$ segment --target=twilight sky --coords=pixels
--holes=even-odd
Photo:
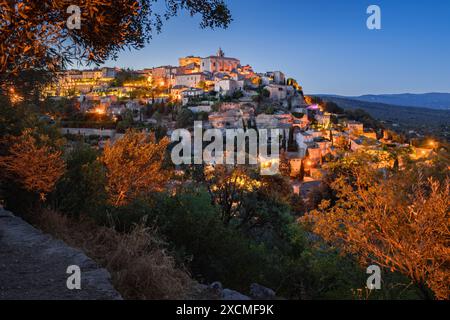
[[[154,36],[153,41],[142,50],[122,53],[117,61],[108,61],[107,66],[131,67],[135,69],[169,64],[177,65],[179,57],[189,55],[207,56],[215,53],[220,45],[228,56],[239,58],[242,64],[250,64],[257,72],[280,70],[299,81],[303,86],[306,93],[323,93],[349,95],[395,93],[450,92],[450,1],[445,0],[238,0],[227,0],[234,20],[228,29],[204,30],[199,28],[199,18],[182,15],[166,22],[162,33]],[[371,3],[381,6],[382,30],[368,30],[366,26],[366,9]]]

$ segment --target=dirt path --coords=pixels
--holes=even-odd
[[[0,299],[87,299],[91,300],[102,299],[121,299],[119,293],[111,286],[109,272],[101,268],[81,251],[69,247],[63,242],[44,234],[19,218],[0,208]],[[66,273],[67,267],[71,265],[78,265],[81,270],[81,290],[69,290],[66,285],[67,278],[71,275]]]

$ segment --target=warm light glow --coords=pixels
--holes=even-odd
[[[15,89],[12,86],[9,90],[9,94],[12,104],[15,104],[21,102],[23,99],[23,97],[16,93]]]
[[[93,112],[98,115],[102,115],[106,114],[106,110],[105,109],[101,107],[96,107],[98,108],[95,108]]]

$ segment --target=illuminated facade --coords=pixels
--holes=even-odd
[[[180,74],[175,77],[175,85],[178,86],[182,86],[190,88],[198,87],[196,86],[201,82],[206,80],[205,74],[201,73],[196,73],[194,74]]]
[[[184,67],[193,64],[195,64],[199,66],[201,65],[202,58],[200,57],[190,56],[186,56],[188,57],[179,58],[179,65],[180,67]]]
[[[216,73],[217,72],[230,72],[236,70],[240,67],[240,60],[233,58],[225,57],[224,53],[220,48],[216,56],[212,56],[201,59],[201,71],[204,72]]]

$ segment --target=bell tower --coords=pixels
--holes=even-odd
[[[225,55],[222,49],[220,47],[219,50],[217,52],[217,56],[220,57],[224,57]]]

